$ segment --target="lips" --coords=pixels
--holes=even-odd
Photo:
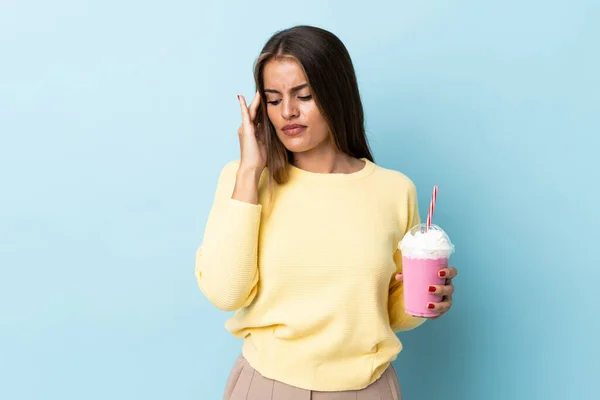
[[[285,125],[282,129],[283,133],[288,136],[296,136],[303,132],[307,127],[303,125],[297,124],[287,124],[289,125]]]

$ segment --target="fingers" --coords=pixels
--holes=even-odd
[[[452,306],[454,289],[454,285],[452,283],[452,279],[458,275],[457,269],[452,267],[449,267],[442,269],[437,273],[440,278],[445,278],[445,285],[432,285],[428,287],[428,292],[433,295],[440,296],[442,301],[438,302],[431,302],[427,304],[427,309],[434,312],[438,313],[438,316],[429,319],[435,319],[449,311]]]
[[[242,119],[243,123],[252,124],[255,120],[258,108],[261,100],[259,92],[257,91],[249,107],[247,106],[245,98],[243,95],[237,95],[240,102],[240,106],[242,114]]]
[[[403,282],[403,274],[401,273],[397,273],[395,276],[395,280],[401,282]]]
[[[439,296],[441,296],[442,300],[441,302],[432,302],[427,304],[427,308],[432,311],[440,313],[440,316],[445,313],[449,311],[452,306],[454,289],[454,286],[451,281],[451,278],[446,278],[446,285],[431,285],[428,289],[429,293]],[[445,276],[456,276],[456,270],[453,268],[448,268],[444,270],[448,274]]]
[[[251,121],[248,108],[246,104],[246,102],[244,96],[240,95],[238,95],[238,99],[239,99],[242,117],[242,123],[243,125],[248,127],[251,125]]]
[[[457,268],[449,267],[447,268],[442,269],[438,272],[438,276],[441,278],[444,278],[451,279],[457,276],[458,274]]]
[[[449,296],[453,294],[454,292],[454,286],[452,285],[433,285],[428,288],[429,293],[441,296]]]
[[[249,116],[251,121],[254,122],[256,118],[258,108],[260,104],[261,98],[259,92],[257,91],[250,105],[249,110]]]
[[[436,302],[428,303],[427,308],[432,311],[441,313],[445,313],[446,312],[451,308],[452,304],[452,296],[450,295],[446,297],[445,296],[444,301],[440,302]]]

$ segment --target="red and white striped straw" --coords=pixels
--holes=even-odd
[[[434,186],[431,200],[427,218],[426,226],[427,230],[430,228],[432,216],[433,216],[435,205],[438,189],[438,185]]]

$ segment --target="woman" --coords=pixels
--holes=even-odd
[[[394,332],[413,329],[426,320],[404,313],[401,256],[396,246],[406,231],[419,222],[416,192],[413,182],[401,173],[375,165],[366,139],[362,107],[352,62],[342,42],[331,33],[315,27],[298,26],[277,33],[267,42],[255,66],[256,95],[248,108],[243,96],[238,96],[243,121],[238,131],[241,154],[240,160],[229,163],[222,170],[202,243],[196,255],[196,275],[200,289],[217,308],[237,311],[225,326],[234,335],[244,339],[243,350],[230,375],[223,400],[260,399],[284,400],[305,399],[399,399],[401,395],[395,371],[391,365],[402,347]],[[447,278],[446,285],[435,287],[435,293],[444,296],[441,303],[431,303],[429,307],[443,314],[451,307],[453,288],[451,281],[458,271],[448,267],[439,273]]]

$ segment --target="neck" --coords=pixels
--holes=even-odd
[[[344,153],[338,151],[330,147],[323,149],[315,149],[306,152],[293,154],[293,165],[305,171],[317,173],[350,173],[358,171],[364,166],[364,162],[356,159]]]

